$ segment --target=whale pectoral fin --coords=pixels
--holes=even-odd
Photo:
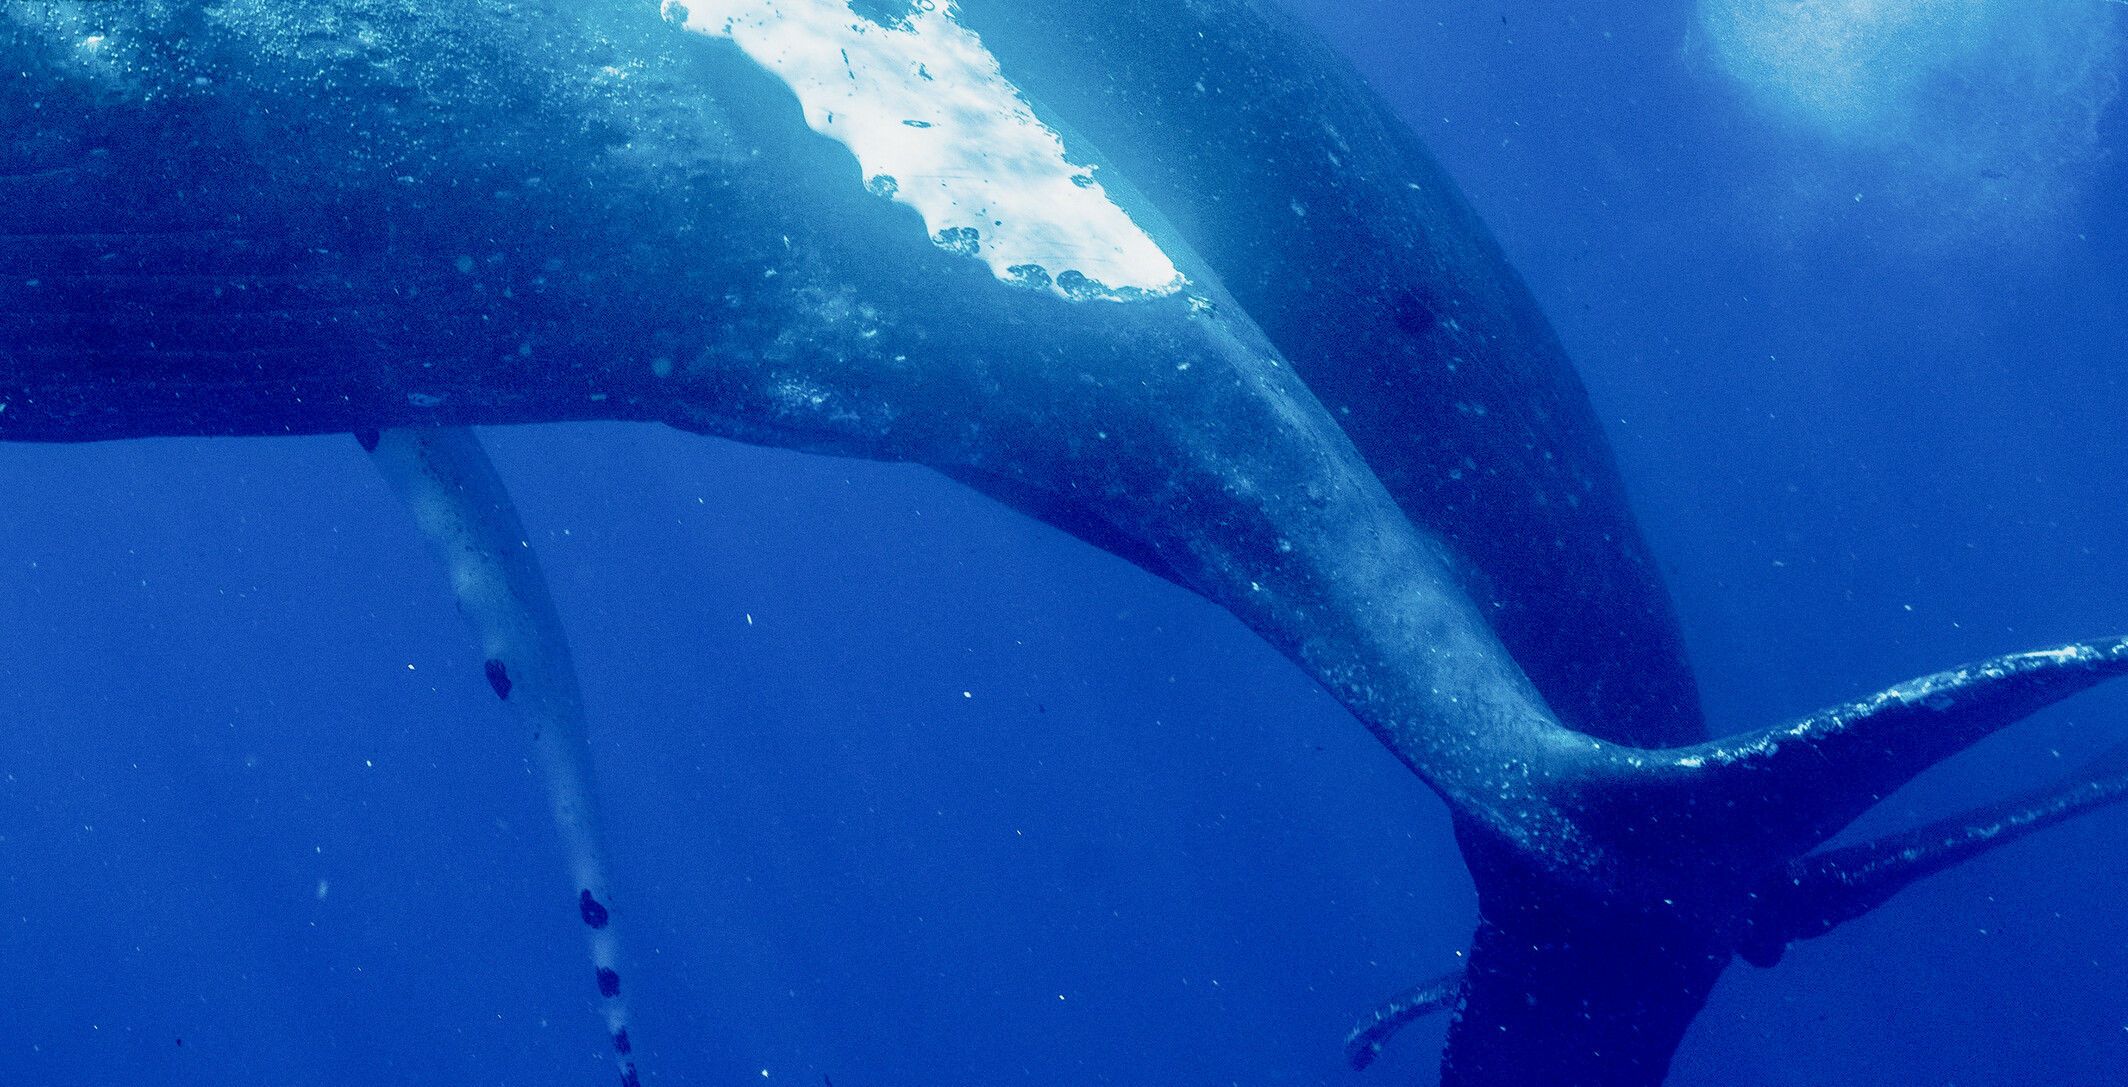
[[[2128,800],[2128,742],[2114,747],[2062,780],[1996,804],[1978,807],[1917,828],[1864,843],[1803,857],[1792,862],[1757,891],[1739,954],[1752,964],[1767,968],[1777,963],[1790,943],[1821,936],[1879,907],[1915,882],[2047,828]]]
[[[1678,815],[1672,822],[1715,846],[1765,858],[1800,857],[1922,772],[1995,732],[2042,709],[2128,671],[2128,637],[2003,656],[1925,676],[1785,725],[1683,748],[1631,753],[1638,766],[1618,766],[1608,776],[1623,786],[1619,798],[1644,803],[1668,793]]]
[[[1356,1024],[1345,1040],[1345,1051],[1348,1062],[1354,1070],[1364,1070],[1376,1060],[1389,1040],[1404,1027],[1424,1017],[1453,1008],[1461,998],[1465,980],[1465,971],[1457,970],[1415,986],[1389,999]]]
[[[584,710],[568,642],[537,557],[529,543],[507,489],[470,428],[364,431],[355,437],[410,512],[447,573],[460,610],[478,635],[484,656],[483,673],[490,689],[531,736],[557,830],[572,870],[572,904],[585,927],[598,993],[623,1087],[640,1087],[619,975],[620,946],[611,918],[605,847],[599,825]]]

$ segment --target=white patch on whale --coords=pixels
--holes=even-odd
[[[951,2],[915,4],[906,19],[888,27],[859,16],[842,0],[664,0],[666,15],[698,33],[727,38],[794,90],[810,128],[844,144],[855,154],[871,191],[912,207],[921,215],[936,245],[982,259],[997,277],[1071,298],[1126,299],[1174,293],[1186,284],[1173,261],[1095,180],[1093,166],[1073,164],[1058,133],[1042,122],[975,33],[961,25]]]

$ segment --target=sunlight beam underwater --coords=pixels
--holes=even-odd
[[[2120,796],[2115,770],[1863,852],[1812,852],[1906,780],[2042,707],[2128,670],[2128,640],[2013,655],[1913,681],[1790,724],[1710,739],[1676,623],[1585,392],[1535,302],[1459,192],[1406,127],[1327,47],[1253,0],[966,1],[865,17],[825,0],[789,9],[853,20],[835,34],[945,36],[848,52],[851,65],[954,51],[959,92],[1054,136],[1010,141],[1033,158],[994,161],[973,145],[951,147],[957,193],[1061,174],[1078,197],[1013,206],[1032,219],[986,233],[876,180],[867,140],[814,127],[819,57],[749,57],[741,37],[646,1],[399,3],[394,0],[198,0],[164,5],[8,6],[0,35],[0,117],[36,119],[0,150],[0,280],[0,440],[75,441],[172,435],[376,434],[376,460],[415,511],[483,645],[491,689],[533,729],[624,1077],[629,1049],[574,672],[523,532],[465,426],[590,419],[647,421],[806,452],[922,463],[1189,589],[1225,609],[1314,679],[1450,806],[1481,907],[1441,1066],[1448,1087],[1655,1085],[1722,972],[1871,909],[1919,875]],[[996,132],[943,112],[913,131],[980,144]],[[1384,1023],[1451,1001],[1438,983],[1393,1008]],[[1096,221],[1121,248],[1069,250]],[[984,259],[984,237],[1012,240],[1002,271]]]

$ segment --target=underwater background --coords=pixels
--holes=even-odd
[[[612,424],[487,431],[555,588],[587,692],[645,1082],[896,1087],[999,1084],[1288,1085],[1433,1082],[1443,1022],[1412,1027],[1367,1074],[1343,1069],[1339,1040],[1380,998],[1456,965],[1475,906],[1441,806],[1329,698],[1220,610],[920,469],[809,457]],[[1581,368],[1676,599],[1715,732],[1763,725],[1963,660],[2128,629],[2128,106],[2128,5],[2105,0],[1672,0],[1624,5],[1294,0],[1428,140],[1524,273]],[[560,857],[524,737],[495,703],[438,568],[353,441],[345,437],[0,449],[0,1086],[607,1083],[613,1078]],[[2128,1084],[2128,812],[2091,816],[1932,879],[1766,971],[1732,968],[1678,1054],[1676,1085]],[[1989,741],[1890,800],[1849,835],[1886,830],[2040,783],[2128,734],[2128,689],[2101,688]]]

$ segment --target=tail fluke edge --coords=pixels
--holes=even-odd
[[[1614,845],[1629,855],[1652,845],[1668,855],[1726,859],[1742,868],[1782,865],[1820,845],[1889,795],[1927,770],[2011,724],[2128,671],[2128,638],[2113,638],[1994,657],[1910,680],[1789,723],[1684,747],[1652,750],[1602,746],[1589,766],[1577,768],[1554,801],[1613,831]]]
[[[1345,1052],[1349,1065],[1356,1070],[1363,1070],[1373,1064],[1390,1038],[1410,1023],[1453,1007],[1461,997],[1465,976],[1463,970],[1457,970],[1413,987],[1385,1002],[1357,1023],[1345,1040]]]
[[[1739,955],[1756,966],[1775,966],[1790,944],[1828,934],[1840,925],[1870,913],[1916,882],[2051,827],[2128,800],[2128,743],[2122,743],[2062,780],[1996,804],[1974,808],[1905,832],[1804,857],[1792,863],[1759,893]]]
[[[2001,656],[1921,677],[1780,726],[1675,749],[1637,749],[1596,742],[1527,774],[1529,809],[1567,820],[1594,860],[1566,866],[1511,837],[1484,833],[1476,855],[1482,919],[1469,970],[1434,979],[1389,1000],[1353,1028],[1345,1052],[1353,1068],[1367,1068],[1397,1030],[1429,1014],[1454,1009],[1459,1022],[1477,993],[1497,998],[1502,984],[1521,992],[1522,967],[1497,957],[1502,948],[1542,951],[1534,959],[1609,961],[1605,943],[1624,936],[1643,941],[1618,960],[1651,967],[1675,957],[1668,979],[1610,1009],[1547,990],[1548,1009],[1532,1002],[1529,1017],[1620,1018],[1622,1026],[1640,1022],[1658,1003],[1694,1011],[1731,957],[1770,967],[1792,942],[1818,936],[1873,910],[1916,881],[2043,829],[2128,799],[2128,741],[2055,784],[1861,845],[1811,852],[1898,788],[1996,731],[2128,671],[2128,637]],[[1444,1077],[1487,1068],[1469,1081],[1480,1082],[1502,1062],[1496,1039],[1461,1038],[1453,1026]],[[1658,1045],[1617,1068],[1616,1083],[1658,1082],[1669,1051]],[[1504,879],[1516,888],[1495,898],[1487,890]],[[1493,1007],[1486,1022],[1513,1020]],[[1514,912],[1500,912],[1493,902],[1515,902]],[[1459,1039],[1469,1050],[1458,1069]]]

